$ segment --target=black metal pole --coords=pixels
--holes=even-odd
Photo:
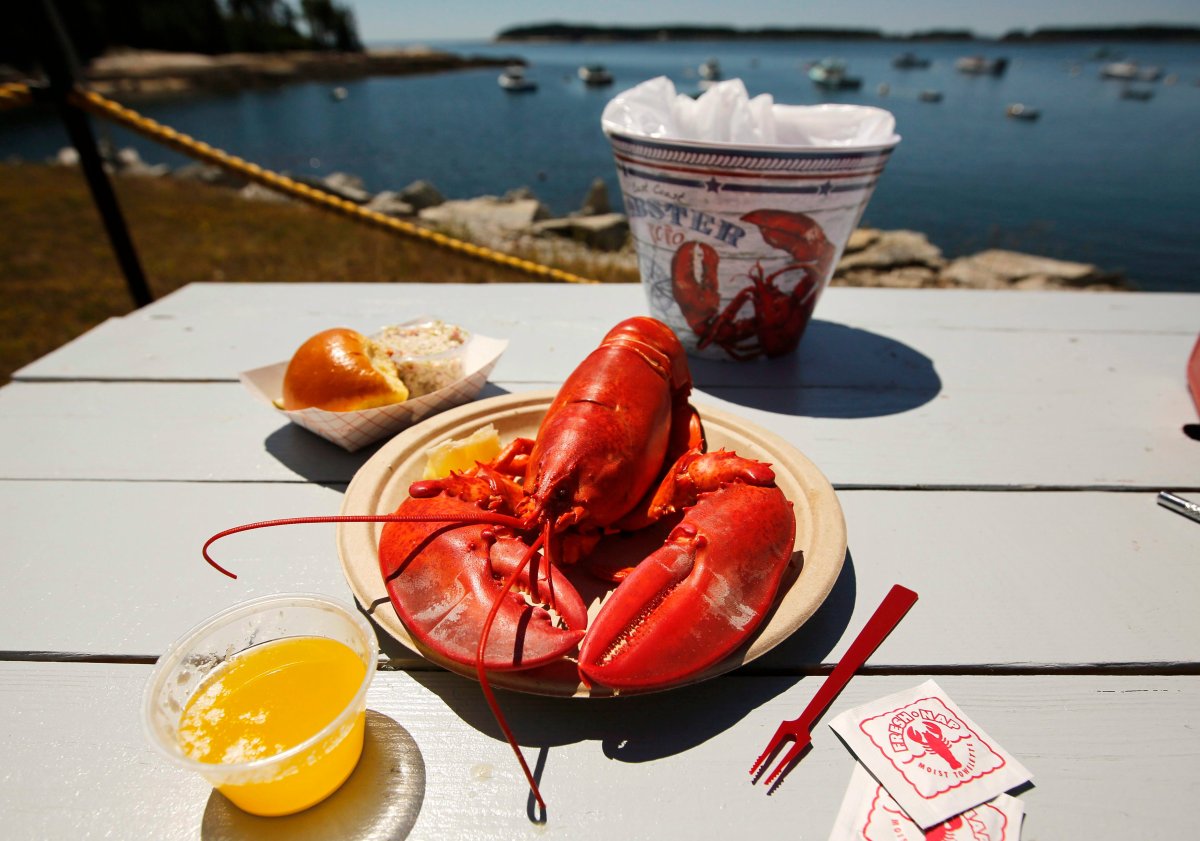
[[[49,84],[49,93],[58,110],[72,144],[79,155],[80,165],[122,271],[135,306],[140,307],[154,301],[111,183],[106,172],[89,119],[86,114],[69,103],[68,96],[74,88],[78,64],[60,17],[52,0],[40,0],[41,14],[31,16],[39,19],[34,22],[38,53]]]

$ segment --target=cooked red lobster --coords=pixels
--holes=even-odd
[[[683,348],[670,327],[642,316],[619,323],[569,377],[546,412],[534,440],[515,440],[491,463],[443,478],[415,482],[394,514],[319,519],[385,521],[379,549],[380,568],[391,601],[411,636],[440,656],[474,669],[540,803],[536,785],[492,697],[486,672],[532,668],[576,655],[582,681],[621,690],[650,690],[685,683],[726,658],[756,630],[770,608],[793,553],[796,525],[792,505],[775,483],[771,466],[726,451],[706,452],[700,418],[688,402],[692,385]],[[621,580],[588,627],[587,607],[559,567],[588,560],[601,537],[658,523],[669,531],[660,548],[612,577]]]

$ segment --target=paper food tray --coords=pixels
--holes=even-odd
[[[276,401],[282,398],[282,385],[288,362],[282,362],[242,372],[238,377],[252,395],[293,422],[351,452],[389,437],[430,416],[473,400],[479,393],[499,358],[507,347],[508,341],[475,335],[466,350],[463,359],[464,377],[452,384],[429,394],[400,403],[362,411],[334,412],[314,408],[292,411],[279,409]]]

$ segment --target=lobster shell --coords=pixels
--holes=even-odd
[[[783,439],[732,414],[699,405],[711,449],[728,448],[744,456],[772,464],[779,487],[794,504],[797,529],[792,562],[767,619],[747,643],[712,666],[673,685],[698,682],[726,672],[765,654],[799,628],[823,602],[839,576],[847,547],[843,513],[830,483],[812,462]],[[489,423],[496,425],[502,440],[534,436],[544,414],[558,392],[548,391],[499,396],[471,403],[438,415],[405,431],[377,451],[356,474],[346,492],[341,511],[346,514],[392,513],[408,495],[409,486],[422,475],[426,449],[446,437],[460,438]],[[441,657],[416,641],[391,609],[378,566],[380,523],[343,523],[338,525],[338,547],[344,573],[353,592],[379,626],[405,647],[450,670],[474,679],[474,671]],[[525,671],[492,673],[489,678],[494,685],[528,693],[557,696],[597,697],[614,694],[604,686],[586,687],[580,681],[574,662],[565,661]],[[578,569],[564,571],[589,605],[589,614],[594,616],[612,588]]]

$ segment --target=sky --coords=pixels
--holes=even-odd
[[[644,25],[672,23],[729,25],[740,29],[773,26],[845,27],[878,29],[886,33],[902,34],[931,29],[968,29],[981,36],[996,36],[1017,28],[1029,30],[1045,26],[1099,26],[1153,23],[1200,26],[1200,2],[1193,0],[1017,0],[978,2],[958,0],[841,0],[818,2],[807,0],[598,0],[586,3],[563,0],[525,0],[521,2],[485,0],[339,0],[355,11],[360,36],[367,43],[448,40],[488,40],[501,30],[515,25],[555,21],[578,23]]]

